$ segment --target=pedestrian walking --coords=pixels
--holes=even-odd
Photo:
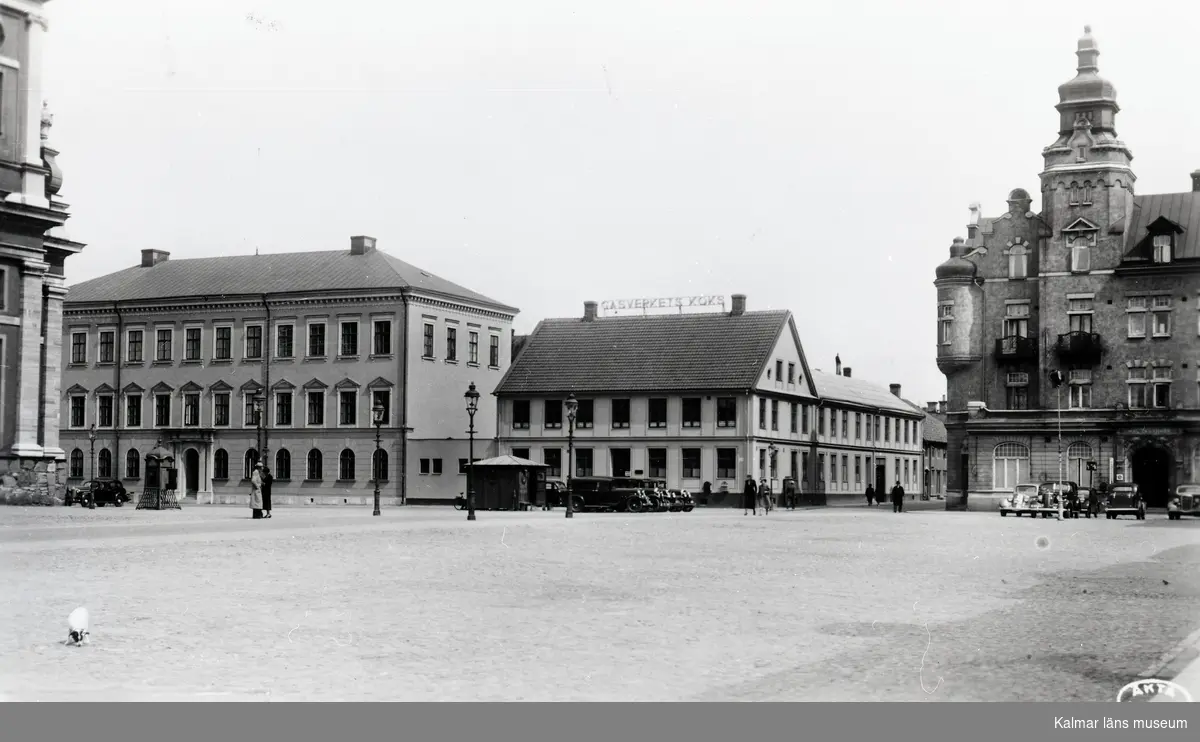
[[[263,519],[262,482],[262,466],[259,462],[254,467],[251,477],[250,506],[252,510],[252,519]]]
[[[743,492],[743,496],[744,516],[752,512],[757,515],[757,506],[758,488],[751,476],[747,476]]]
[[[771,506],[770,499],[771,496],[770,489],[765,478],[760,481],[758,492],[759,498],[764,516],[769,512]]]
[[[873,506],[875,498],[875,492],[873,486],[870,484],[868,484],[865,492],[868,506]]]
[[[265,466],[263,468],[261,491],[262,489],[262,498],[264,517],[268,519],[272,517],[271,511],[272,507],[271,493],[272,483],[274,479],[269,467]]]
[[[894,507],[894,512],[902,512],[905,492],[898,479],[891,491],[891,495]]]

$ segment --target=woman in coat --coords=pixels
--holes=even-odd
[[[256,464],[250,479],[251,486],[250,499],[250,504],[253,519],[262,519],[263,515],[262,511],[263,507],[262,490],[262,464]]]
[[[753,479],[748,476],[743,490],[744,506],[744,515],[749,514],[752,510],[757,516],[757,506],[758,488]]]

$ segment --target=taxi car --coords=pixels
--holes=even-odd
[[[1105,501],[1105,511],[1107,519],[1115,519],[1122,515],[1133,515],[1139,520],[1145,520],[1145,505],[1139,487],[1136,483],[1120,483],[1112,487]]]

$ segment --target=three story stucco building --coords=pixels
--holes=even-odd
[[[71,479],[119,477],[131,491],[140,487],[144,455],[160,443],[175,453],[181,493],[200,502],[242,502],[248,495],[247,478],[260,458],[274,471],[274,500],[284,504],[359,504],[371,499],[377,478],[385,503],[448,502],[464,489],[468,446],[463,395],[472,381],[483,394],[476,417],[477,429],[494,431],[495,405],[489,394],[508,368],[514,308],[433,275],[376,249],[374,238],[357,235],[348,250],[173,260],[165,250],[143,250],[142,264],[73,286],[64,310],[63,402],[61,425]],[[477,459],[495,448],[489,436],[476,444]],[[382,409],[378,452],[372,409]]]

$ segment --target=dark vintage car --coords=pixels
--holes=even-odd
[[[1087,518],[1098,517],[1103,511],[1103,497],[1097,489],[1093,488],[1079,488],[1077,498],[1079,512]]]
[[[1145,504],[1138,485],[1134,483],[1121,483],[1113,486],[1105,501],[1105,508],[1106,518],[1115,519],[1121,515],[1133,515],[1139,520],[1145,520]]]
[[[670,490],[675,497],[679,505],[679,510],[683,512],[691,512],[695,506],[694,498],[688,490],[683,489],[679,490]]]
[[[641,480],[622,477],[595,477],[576,477],[571,480],[571,486],[574,493],[576,510],[591,510],[625,512],[640,512],[646,508],[646,501],[641,492]]]
[[[1200,484],[1182,484],[1177,487],[1173,496],[1168,503],[1168,516],[1170,520],[1181,520],[1183,515],[1200,516]]]
[[[65,498],[65,505],[70,506],[77,503],[83,506],[88,506],[89,501],[94,501],[95,505],[101,507],[110,504],[120,507],[126,502],[130,502],[131,498],[124,486],[118,481],[114,479],[95,479],[86,481],[77,486],[68,488]]]
[[[1044,482],[1038,486],[1038,499],[1043,517],[1055,517],[1058,513],[1061,499],[1062,513],[1065,518],[1078,518],[1081,510],[1077,483],[1069,481]]]

